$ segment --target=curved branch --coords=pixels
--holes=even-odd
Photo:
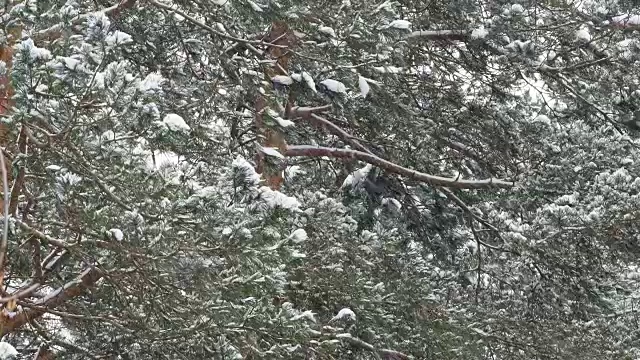
[[[478,180],[470,180],[455,178],[449,178],[422,173],[402,166],[383,159],[372,154],[350,149],[342,149],[301,145],[293,145],[288,147],[284,155],[290,157],[298,157],[303,156],[314,157],[353,158],[377,166],[390,172],[405,176],[408,178],[433,185],[454,188],[458,188],[475,189],[497,187],[502,188],[511,188],[515,183],[494,178]]]

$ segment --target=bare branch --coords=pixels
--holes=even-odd
[[[317,107],[304,107],[296,106],[291,109],[291,118],[295,118],[300,117],[306,119],[310,117],[313,114],[330,110],[333,107],[330,105],[324,105]]]
[[[447,188],[442,188],[439,190],[443,191],[446,196],[455,203],[475,220],[482,224],[488,228],[499,234],[501,232],[486,220],[482,218],[477,215],[457,196],[453,192],[453,191]]]
[[[355,150],[321,147],[302,145],[296,146],[289,146],[284,156],[294,157],[298,156],[319,157],[326,156],[336,158],[354,158],[367,163],[377,166],[390,172],[405,176],[408,178],[433,185],[445,187],[475,189],[496,187],[501,188],[511,188],[515,183],[494,178],[479,180],[471,180],[459,179],[455,177],[449,178],[422,173],[391,162],[369,153]]]
[[[34,283],[32,284],[26,288],[15,292],[9,296],[7,297],[0,298],[0,303],[6,303],[10,301],[20,299],[28,296],[42,286],[40,283]]]

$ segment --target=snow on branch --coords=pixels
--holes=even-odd
[[[68,248],[69,244],[62,240],[56,239],[47,235],[42,232],[38,230],[33,228],[24,222],[19,220],[15,220],[16,224],[24,231],[34,236],[39,239],[42,244],[46,244],[48,243],[61,248]]]
[[[640,27],[640,15],[634,14],[622,14],[624,15],[615,16],[611,19],[611,23],[615,26],[622,28],[631,28]]]
[[[47,308],[54,308],[69,299],[80,295],[87,289],[95,284],[103,276],[103,272],[95,267],[90,267],[75,279],[52,291],[44,297],[32,304],[39,307],[35,308],[20,309],[15,312],[7,312],[6,310],[0,313],[0,336],[10,333],[22,326],[28,322],[45,314]],[[28,307],[28,304],[23,305]]]
[[[419,31],[415,31],[407,35],[405,39],[422,39],[432,41],[442,40],[453,41],[464,41],[470,36],[471,32],[464,30],[423,30]]]
[[[217,30],[207,25],[173,6],[167,5],[155,0],[149,0],[150,4],[173,13],[180,15],[193,24],[214,35],[234,42],[243,44],[250,50],[260,57],[264,54],[250,44],[263,45],[268,45],[272,47],[286,48],[288,46],[267,43],[261,40],[252,40],[235,37]]]
[[[350,333],[336,334],[335,338],[348,343],[353,346],[375,353],[380,357],[385,360],[408,360],[413,359],[413,357],[398,351],[387,349],[379,349],[375,347],[375,346],[349,334]]]
[[[62,24],[57,24],[46,29],[36,32],[32,37],[35,41],[44,40],[54,40],[60,37],[63,29]],[[121,0],[119,3],[103,9],[100,12],[112,17],[116,17],[124,10],[133,7],[137,0]],[[81,24],[87,20],[91,15],[96,14],[93,12],[91,13],[85,13],[77,16],[72,22],[75,25]]]
[[[405,176],[411,179],[434,185],[452,188],[467,189],[477,189],[494,187],[505,188],[513,187],[514,183],[494,178],[478,180],[469,180],[456,178],[454,177],[450,178],[422,173],[402,166],[383,159],[375,155],[357,150],[310,146],[306,145],[300,145],[296,146],[288,146],[284,156],[293,157],[299,157],[303,156],[312,157],[354,158],[367,163],[377,166],[390,172]]]
[[[319,116],[315,114],[311,114],[311,118],[317,123],[321,125],[326,127],[329,131],[335,135],[339,136],[342,140],[349,144],[356,149],[363,152],[371,154],[369,150],[353,137],[341,128],[328,120]]]

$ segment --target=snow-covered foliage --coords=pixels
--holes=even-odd
[[[15,348],[10,344],[6,342],[2,341],[4,342],[0,342],[0,359],[3,360],[10,360],[15,358],[19,354]]]
[[[361,96],[365,99],[368,94],[370,90],[370,87],[367,81],[367,79],[361,76],[359,76],[358,81],[361,94]]]
[[[332,79],[326,79],[320,82],[320,84],[324,86],[327,90],[333,93],[341,94],[345,94],[346,92],[346,87],[342,82]]]
[[[336,34],[334,29],[330,27],[326,26],[320,26],[318,29],[318,31],[322,33],[331,37],[336,37]]]
[[[58,358],[205,359],[640,359],[636,317],[640,287],[640,212],[640,43],[636,35],[640,19],[630,3],[620,1],[534,2],[314,1],[218,0],[206,2],[57,0],[45,2],[9,1],[4,8],[0,61],[0,140],[9,168],[10,226],[2,283],[7,292],[0,319],[0,355],[34,359],[37,351],[52,351]]]
[[[163,119],[161,124],[166,128],[171,131],[178,132],[189,132],[191,129],[182,117],[176,114],[167,114]]]

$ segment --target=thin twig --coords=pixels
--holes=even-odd
[[[201,22],[189,15],[184,12],[173,7],[154,0],[148,0],[149,3],[155,6],[174,13],[179,15],[183,17],[190,22],[207,31],[213,34],[222,38],[236,42],[241,43],[248,45],[252,44],[263,45],[267,45],[275,47],[288,48],[285,46],[277,45],[261,41],[249,40],[232,36],[219,31]],[[246,47],[258,55],[262,57],[263,53],[252,46],[248,46]]]

